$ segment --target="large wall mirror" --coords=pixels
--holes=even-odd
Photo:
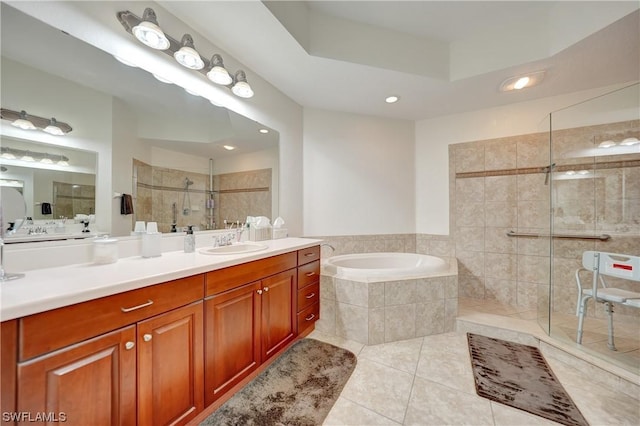
[[[65,136],[52,136],[41,131],[16,129],[6,120],[2,120],[2,145],[48,152],[67,152],[66,157],[77,156],[65,170],[37,166],[15,159],[2,159],[1,180],[22,183],[28,212],[35,222],[58,219],[62,216],[71,220],[77,215],[95,215],[94,230],[117,236],[129,235],[136,220],[156,221],[162,233],[192,225],[202,229],[222,228],[225,222],[243,221],[249,215],[274,217],[278,215],[278,132],[187,92],[175,84],[166,83],[143,70],[120,63],[113,56],[2,3],[1,8],[2,71],[2,107],[43,117],[53,117],[71,125],[73,130]],[[121,214],[121,194],[132,195],[133,214]],[[62,196],[73,197],[74,185],[77,193],[76,210],[63,210]],[[91,208],[88,198],[96,198]]]

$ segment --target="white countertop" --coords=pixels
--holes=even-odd
[[[28,271],[23,278],[0,283],[0,320],[4,321],[127,291],[210,271],[240,264],[320,244],[321,240],[302,238],[285,238],[259,242],[269,247],[265,250],[243,254],[227,255],[210,255],[202,254],[197,250],[193,253],[185,253],[181,251],[164,252],[160,257],[144,258],[137,256],[122,258],[113,264],[99,265],[87,263]]]

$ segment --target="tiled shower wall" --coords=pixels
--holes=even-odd
[[[569,147],[584,146],[586,140],[598,141],[595,136],[615,133],[630,136],[640,134],[638,120],[628,122],[557,131],[553,133],[553,154],[549,149],[549,136],[548,132],[450,145],[452,228],[455,241],[455,254],[459,263],[460,296],[490,299],[531,308],[546,306],[550,274],[553,272],[552,311],[567,313],[575,312],[577,289],[573,275],[580,265],[583,250],[596,250],[640,255],[640,155],[626,156],[622,159],[609,157],[591,157],[578,160],[557,161]],[[608,241],[567,240],[553,239],[553,269],[549,265],[550,247],[548,238],[507,237],[507,231],[548,234],[550,227],[549,218],[552,195],[554,199],[554,233],[590,234],[606,232],[613,237]],[[578,180],[552,181],[547,180],[580,163],[584,166],[588,162],[596,178]],[[638,317],[638,310],[616,310],[618,317]],[[548,177],[543,169],[551,163],[550,154],[557,165],[554,174]],[[617,285],[640,291],[630,282],[613,282]],[[590,309],[590,314],[602,315],[601,310]]]
[[[173,203],[177,210],[177,229],[191,225],[198,226],[202,229],[209,229],[209,212],[206,206],[206,201],[209,197],[209,175],[161,167],[156,167],[134,159],[134,214],[132,220],[157,221],[159,232],[170,232],[173,219]],[[261,169],[248,171],[223,174],[213,176],[214,202],[214,220],[216,229],[222,229],[224,220],[245,222],[247,215],[271,217],[272,201],[272,169]],[[193,181],[187,194],[185,191],[185,177]],[[189,210],[184,209],[191,205]]]

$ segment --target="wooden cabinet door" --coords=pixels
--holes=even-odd
[[[296,326],[296,270],[292,269],[262,280],[262,290],[261,341],[261,360],[263,362],[295,338]]]
[[[41,415],[66,425],[134,425],[136,421],[136,369],[135,326],[130,326],[115,331],[18,364],[18,382],[17,411],[27,413],[33,417]]]
[[[205,301],[205,402],[207,406],[221,396],[257,368],[260,363],[260,340],[259,340],[261,297],[258,291],[262,292],[260,282],[254,282],[214,296]]]
[[[138,425],[155,425],[184,424],[204,409],[204,396],[203,363],[204,359],[203,342],[203,304],[201,301],[151,318],[138,323],[137,335],[138,349]]]

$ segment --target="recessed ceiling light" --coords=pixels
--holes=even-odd
[[[263,128],[259,130],[260,133],[265,134],[269,133],[269,130],[265,128]]]
[[[230,150],[234,150],[235,148],[234,146],[228,145],[223,145],[223,148],[230,151]]]
[[[543,79],[545,74],[544,70],[527,74],[511,77],[502,82],[500,86],[500,91],[508,91],[519,90],[539,84]]]
[[[392,96],[388,96],[385,100],[386,103],[390,103],[389,104],[398,102],[399,98],[399,96],[393,95]]]

